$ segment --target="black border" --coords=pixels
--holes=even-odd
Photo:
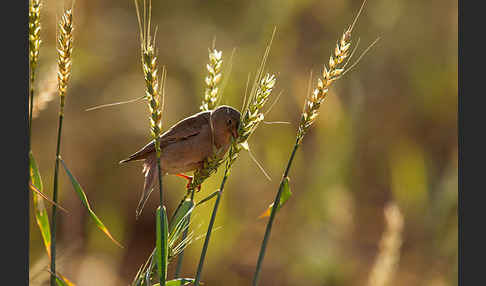
[[[3,190],[3,208],[0,208],[4,232],[2,236],[3,258],[5,262],[2,266],[2,285],[28,285],[29,249],[29,193],[25,191],[28,186],[28,136],[27,132],[28,82],[28,1],[9,1],[7,5],[14,4],[18,6],[14,8],[4,6],[4,17],[1,17],[4,29],[2,45],[4,58],[2,78],[3,92],[2,100],[3,110],[1,120],[3,126],[2,147],[3,167],[2,178],[8,182]],[[482,263],[484,255],[479,246],[484,244],[484,235],[482,235],[482,211],[484,201],[471,197],[481,195],[484,191],[484,183],[478,180],[483,176],[483,154],[478,150],[483,150],[485,145],[481,135],[482,127],[475,128],[474,124],[482,125],[485,105],[479,103],[471,104],[471,99],[484,99],[484,86],[482,86],[482,72],[484,53],[480,46],[484,25],[483,21],[485,11],[481,9],[469,9],[467,18],[464,13],[466,3],[470,5],[475,1],[458,1],[458,152],[459,173],[458,178],[458,247],[459,251],[458,272],[458,285],[481,285],[484,279]],[[465,266],[464,252],[465,248],[464,232],[466,207],[468,215],[468,223],[475,233],[470,232],[467,237],[468,261]],[[464,135],[466,126],[465,122],[466,112],[468,117],[467,126],[469,130],[474,130],[477,136],[468,140],[468,150],[464,152]],[[464,171],[464,160],[469,153],[468,163],[472,158],[476,159],[474,166]],[[467,47],[467,52],[464,51],[464,33],[469,33],[472,44]],[[463,177],[467,173],[467,188]],[[476,15],[471,15],[473,11],[477,11]],[[472,84],[478,84],[476,89]],[[472,259],[475,253],[477,259]],[[478,110],[471,110],[474,106]],[[475,201],[478,206],[473,206]],[[467,275],[463,274],[467,269]],[[477,182],[472,181],[476,178]]]
[[[2,90],[1,114],[2,130],[1,134],[2,182],[8,182],[2,184],[2,206],[0,210],[2,236],[2,276],[0,285],[29,285],[29,200],[28,181],[29,177],[28,168],[28,152],[29,148],[28,135],[28,71],[29,67],[28,48],[28,0],[23,1],[11,1],[4,3],[0,25],[3,29],[2,38]]]

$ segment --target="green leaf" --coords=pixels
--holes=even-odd
[[[186,199],[178,208],[172,218],[169,227],[169,241],[175,242],[187,224],[187,218],[193,210],[195,205],[193,201]]]
[[[168,251],[168,224],[166,210],[163,205],[162,218],[163,225],[161,227],[161,216],[160,205],[156,211],[156,252],[155,252],[157,268],[159,275],[165,281],[167,277]]]
[[[76,179],[69,170],[62,159],[59,159],[61,162],[73,186],[73,187],[80,198],[83,204],[88,211],[91,217],[94,221],[97,227],[101,229],[116,245],[122,248],[124,247],[119,243],[119,242],[115,240],[111,234],[100,219],[97,216],[91,208],[89,204],[88,200],[81,186]]]
[[[290,197],[292,194],[289,184],[289,179],[290,178],[286,177],[283,182],[282,188],[283,188],[278,207],[277,207],[276,211],[278,211],[286,202]],[[270,216],[273,206],[274,203],[270,204],[267,210],[259,216],[259,218],[263,218],[269,216]]]
[[[189,285],[190,283],[195,281],[195,279],[191,278],[177,278],[179,279],[174,279],[166,282],[165,286],[180,286]],[[158,283],[156,284],[152,285],[154,286],[159,286],[160,284]]]
[[[34,192],[33,195],[33,201],[35,216],[36,221],[41,233],[46,250],[49,257],[50,257],[51,237],[49,219],[42,197],[38,193]],[[31,188],[34,187],[38,191],[42,193],[43,186],[39,170],[35,160],[33,156],[32,152],[29,153],[30,161],[30,174]]]
[[[62,275],[58,272],[57,273],[55,276],[55,280],[57,285],[60,286],[75,286],[75,284],[67,279],[67,278]],[[51,273],[53,272],[48,271]]]

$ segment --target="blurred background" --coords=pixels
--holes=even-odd
[[[458,249],[457,206],[458,197],[457,104],[458,20],[457,1],[369,0],[354,29],[353,43],[360,39],[358,53],[379,36],[380,41],[353,70],[333,85],[315,124],[306,136],[290,171],[290,183],[293,194],[276,218],[263,266],[260,285],[380,285],[369,280],[381,270],[389,274],[388,285],[457,285]],[[222,103],[241,109],[248,74],[253,77],[275,25],[277,29],[266,71],[278,74],[273,99],[282,91],[281,98],[266,117],[267,121],[287,121],[291,124],[261,125],[249,141],[253,152],[273,179],[268,181],[245,151],[236,162],[225,188],[205,262],[202,280],[207,285],[250,285],[267,220],[257,218],[273,200],[293,145],[311,71],[316,81],[342,33],[351,23],[361,4],[361,0],[293,1],[205,1],[186,0],[182,1],[153,1],[152,23],[158,26],[157,42],[159,62],[168,69],[163,125],[165,130],[181,119],[197,112],[204,92],[208,50],[215,38],[215,48],[223,51],[223,77],[229,76]],[[144,85],[141,69],[137,20],[133,1],[86,1],[76,1],[74,9],[75,42],[72,75],[67,95],[61,154],[67,165],[83,186],[93,209],[124,248],[118,248],[94,225],[63,171],[60,177],[60,204],[70,211],[60,215],[58,270],[78,285],[128,285],[153,248],[155,237],[154,211],[158,203],[158,195],[154,191],[139,220],[135,220],[135,210],[143,184],[141,161],[119,166],[118,162],[150,141],[147,104],[143,101],[86,112],[87,107],[133,99],[143,95]],[[70,2],[42,1],[41,19],[42,39],[37,80],[38,104],[33,126],[32,149],[42,174],[45,192],[51,197],[53,176],[59,100],[56,93],[56,21]],[[185,250],[182,277],[194,277],[213,204],[211,200],[193,213],[192,226],[196,236],[202,236]],[[48,278],[48,259],[30,208],[30,285],[44,285]],[[185,179],[167,175],[164,183],[167,210],[171,216],[185,191]],[[218,188],[222,175],[221,170],[204,184],[196,200],[203,198]],[[386,221],[385,208],[394,203],[400,211]],[[231,51],[235,48],[231,73],[228,74]],[[176,269],[173,262],[169,267],[169,276]]]

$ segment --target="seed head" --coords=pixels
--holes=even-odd
[[[58,89],[61,97],[64,97],[67,89],[67,85],[69,80],[71,76],[72,56],[73,44],[73,17],[72,10],[68,8],[64,13],[59,23],[58,28],[59,28],[58,35],[58,45],[57,49],[58,53]]]
[[[222,52],[215,49],[209,50],[209,62],[206,66],[209,75],[205,79],[206,88],[204,96],[200,110],[205,111],[214,109],[217,105],[219,88],[218,87],[219,83],[221,80],[222,56]]]
[[[300,143],[307,131],[314,122],[317,116],[321,104],[327,95],[330,86],[335,81],[345,72],[344,67],[345,65],[344,60],[348,57],[349,53],[351,36],[351,32],[348,28],[343,34],[341,38],[337,43],[333,53],[329,59],[328,68],[324,64],[322,75],[322,77],[317,79],[317,86],[310,95],[306,98],[297,136],[298,143]]]
[[[40,36],[41,27],[40,22],[40,11],[41,5],[40,0],[30,0],[29,3],[29,53],[30,73],[31,79],[30,77],[31,85],[35,79],[35,72],[37,64],[41,41]]]

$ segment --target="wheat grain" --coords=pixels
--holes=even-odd
[[[73,43],[73,17],[72,10],[68,8],[64,13],[59,23],[58,28],[59,28],[58,35],[58,45],[57,49],[58,53],[58,90],[62,100],[64,99],[66,92],[69,80],[71,76],[72,59]]]
[[[40,0],[30,0],[29,3],[29,52],[30,74],[30,81],[32,86],[35,80],[35,72],[37,65],[40,47],[41,43],[40,34],[41,30],[40,19],[40,13],[41,5]]]
[[[222,61],[222,52],[215,49],[211,49],[213,50],[209,50],[209,62],[206,66],[209,75],[205,79],[206,88],[204,96],[200,110],[204,111],[211,110],[215,108],[217,104],[219,96],[219,88],[218,86],[221,80],[221,75]]]

